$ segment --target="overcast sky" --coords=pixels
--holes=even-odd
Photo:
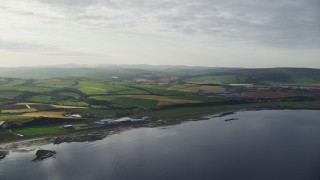
[[[194,65],[228,67],[315,67],[320,68],[320,0],[315,0],[1,0],[0,7],[0,66],[29,66],[70,63],[87,64],[159,64]]]

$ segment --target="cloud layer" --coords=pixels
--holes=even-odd
[[[18,60],[21,52],[32,54],[31,62],[37,64],[43,56],[50,56],[49,59],[54,60],[55,56],[80,56],[87,55],[97,59],[94,63],[112,63],[116,61],[129,64],[140,63],[159,64],[163,63],[195,65],[194,61],[198,61],[201,65],[220,66],[246,66],[254,62],[253,66],[292,66],[301,66],[303,61],[315,62],[320,56],[318,52],[320,48],[320,2],[316,0],[306,0],[302,1],[294,0],[264,0],[260,1],[252,0],[158,0],[29,0],[22,1],[15,0],[6,0],[0,4],[0,52],[5,51],[8,59],[13,58]],[[266,57],[275,59],[265,64]],[[308,53],[302,61],[301,53]]]

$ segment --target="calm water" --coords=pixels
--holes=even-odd
[[[144,128],[134,129],[111,136],[101,141],[90,143],[73,143],[57,145],[46,145],[41,148],[57,150],[57,156],[40,162],[31,162],[34,152],[26,153],[12,153],[5,159],[0,162],[0,180],[29,179],[33,180],[42,179],[58,180],[63,179],[69,180],[106,179],[146,179],[150,180],[163,179],[202,179],[237,180],[241,179],[250,180],[278,180],[320,180],[320,111],[292,110],[266,110],[264,111],[254,111],[240,112],[226,117],[214,118],[202,121],[184,123],[180,125],[163,128]],[[225,122],[224,119],[238,118],[238,120]]]

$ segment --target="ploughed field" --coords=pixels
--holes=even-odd
[[[0,136],[5,135],[0,141],[4,141],[23,138],[56,134],[62,134],[77,131],[95,128],[91,125],[94,121],[108,118],[112,119],[126,116],[135,117],[148,116],[154,126],[179,123],[184,119],[206,114],[254,108],[319,108],[319,93],[312,91],[305,91],[290,89],[279,89],[275,90],[272,85],[262,87],[258,85],[250,84],[230,84],[235,82],[233,78],[229,76],[220,77],[201,77],[182,82],[167,83],[102,80],[87,78],[70,77],[66,78],[58,78],[42,80],[10,78],[0,78],[0,107],[1,111],[0,116]],[[210,81],[215,83],[203,83],[205,84],[188,83],[191,81]],[[75,127],[71,130],[67,130],[62,127],[68,123]],[[230,83],[217,83],[220,79]]]

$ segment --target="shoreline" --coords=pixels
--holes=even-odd
[[[112,134],[117,133],[135,128],[145,127],[146,128],[155,128],[165,126],[169,126],[181,124],[185,122],[193,121],[197,121],[208,120],[212,118],[222,117],[227,116],[233,114],[237,112],[246,111],[250,111],[273,110],[320,110],[318,109],[306,109],[298,108],[300,109],[286,108],[269,108],[252,108],[236,110],[225,111],[216,113],[206,114],[199,116],[181,119],[176,119],[173,124],[162,120],[152,121],[144,124],[136,125],[128,125],[124,126],[112,127],[103,126],[95,128],[69,133],[57,135],[47,135],[39,137],[32,137],[27,139],[13,140],[15,141],[0,142],[0,150],[10,150],[10,147],[14,146],[25,145],[27,148],[27,145],[32,145],[39,144],[39,142],[46,142],[46,144],[58,144],[66,142],[87,142],[91,139],[80,141],[82,140],[76,141],[65,141],[58,143],[53,143],[53,139],[68,137],[75,137],[76,140],[79,136],[85,137],[87,136],[99,134],[101,138],[97,140],[103,139]],[[159,121],[166,123],[160,124],[156,124]]]

